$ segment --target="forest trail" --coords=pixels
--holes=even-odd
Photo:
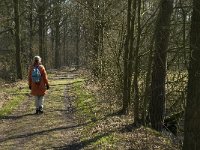
[[[76,74],[69,72],[60,72],[54,71],[54,73],[49,77],[50,81],[50,89],[45,97],[44,108],[44,114],[39,115],[35,115],[34,101],[33,97],[27,96],[25,100],[9,115],[0,118],[0,149],[4,150],[7,149],[14,149],[16,150],[21,149],[25,150],[36,149],[62,149],[63,146],[66,149],[71,149],[65,146],[79,140],[79,137],[77,137],[76,129],[78,126],[74,119],[72,101],[74,97],[69,95],[72,83],[76,82]],[[75,147],[72,149],[76,149]]]
[[[6,101],[0,109],[0,150],[52,150],[59,150],[102,149],[110,149],[121,150],[136,149],[140,150],[145,149],[179,150],[177,143],[175,143],[168,137],[144,127],[136,127],[132,126],[133,122],[132,115],[117,115],[112,109],[116,109],[115,102],[113,102],[101,92],[95,84],[88,79],[90,76],[84,72],[67,69],[63,69],[61,70],[49,70],[48,72],[50,84],[50,88],[47,95],[45,95],[44,110],[44,114],[39,115],[35,115],[34,98],[29,95],[30,92],[27,85],[26,80],[21,86],[18,82],[10,87],[4,87],[2,93],[6,93],[11,96],[17,97],[24,96],[24,99],[7,114],[1,113],[6,109],[7,105]],[[6,97],[1,98],[1,93],[0,94],[1,99],[6,99]],[[11,98],[8,102],[13,100]]]

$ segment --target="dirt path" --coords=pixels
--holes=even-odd
[[[56,82],[50,87],[49,94],[45,96],[44,110],[44,114],[40,115],[35,115],[34,100],[32,97],[28,97],[11,115],[7,116],[0,120],[0,149],[4,150],[10,149],[21,150],[28,150],[35,149],[33,150],[42,149],[63,149],[64,146],[66,149],[80,149],[75,147],[70,148],[70,146],[67,148],[67,145],[72,145],[70,144],[79,141],[78,134],[77,136],[76,130],[79,126],[74,118],[73,112],[73,108],[71,103],[74,98],[68,94],[72,85],[65,83],[68,77],[71,81],[75,76],[66,72],[57,73],[56,77],[52,77],[59,82]],[[62,85],[58,83],[62,81]]]

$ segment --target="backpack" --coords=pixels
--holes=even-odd
[[[32,73],[32,81],[35,83],[39,83],[41,80],[41,75],[39,67],[41,66],[37,66],[33,68]]]

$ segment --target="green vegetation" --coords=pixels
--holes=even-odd
[[[81,134],[81,141],[86,144],[87,144],[87,141],[91,141],[89,145],[90,148],[98,148],[99,146],[109,148],[113,147],[118,140],[119,140],[114,134],[110,133],[107,132],[101,124],[102,122],[102,118],[100,118],[100,114],[97,115],[96,109],[97,110],[98,110],[97,107],[101,107],[102,106],[98,106],[96,99],[94,94],[93,94],[88,90],[85,87],[83,80],[81,81],[83,82],[78,82],[74,84],[74,91],[73,91],[77,97],[76,101],[75,102],[78,110],[76,113],[76,115],[79,121],[79,123],[86,123],[88,124],[81,129],[80,128]],[[99,128],[102,131],[98,132]]]
[[[73,83],[77,83],[83,79],[71,79],[67,80],[59,79],[53,79],[52,77],[52,82],[50,79],[50,88],[45,96],[44,107],[44,115],[34,115],[35,111],[34,102],[34,97],[28,97],[29,90],[27,84],[16,83],[11,86],[10,84],[6,87],[1,90],[0,94],[6,98],[3,94],[9,95],[9,97],[3,106],[1,110],[2,115],[2,121],[0,129],[0,135],[3,136],[3,140],[1,142],[2,149],[14,149],[15,147],[19,147],[22,149],[53,149],[57,147],[64,146],[68,140],[71,140],[73,135],[76,136],[76,128],[75,123],[70,120],[66,115],[68,115],[68,109],[69,101],[66,101],[65,96],[69,95]],[[21,99],[21,101],[16,101],[19,103],[16,105],[13,100],[14,98],[18,100]],[[23,146],[17,143],[23,139]],[[6,109],[10,109],[9,111]]]
[[[44,107],[45,114],[39,117],[36,115],[29,115],[34,109],[33,101],[28,100],[29,90],[26,82],[22,83],[21,82],[10,85],[7,85],[1,89],[2,96],[4,94],[9,95],[2,108],[0,111],[0,117],[6,116],[10,114],[19,115],[19,119],[14,122],[15,126],[11,126],[12,129],[8,132],[3,130],[1,134],[10,137],[20,135],[26,133],[30,137],[26,142],[25,146],[30,148],[36,143],[42,147],[47,143],[46,148],[63,146],[65,147],[68,140],[75,138],[81,141],[75,144],[80,144],[83,149],[150,149],[158,147],[161,149],[170,149],[174,150],[178,149],[173,143],[170,138],[161,133],[145,127],[133,128],[131,126],[133,122],[132,118],[132,114],[128,115],[117,115],[109,109],[110,102],[104,97],[97,92],[101,89],[97,85],[95,86],[93,82],[86,82],[86,79],[79,77],[80,78],[68,79],[58,78],[50,80],[50,89],[45,97],[45,109]],[[10,142],[14,145],[17,139],[4,141],[4,145],[6,145]],[[9,119],[2,124],[1,129],[6,128],[9,123]],[[77,121],[77,124],[68,119],[72,117]],[[76,108],[71,113],[68,108]],[[38,126],[40,126],[40,130],[38,132]],[[68,145],[74,145],[73,142]],[[22,110],[17,108],[24,108]],[[23,114],[17,114],[23,112]],[[75,113],[75,116],[72,114]],[[32,126],[28,125],[32,124]]]
[[[21,83],[14,83],[16,84],[8,87],[2,87],[2,90],[0,94],[2,93],[6,93],[7,97],[8,97],[7,101],[4,102],[2,108],[0,110],[0,117],[2,117],[6,115],[8,115],[22,103],[25,99],[29,92],[29,90],[27,86],[27,83],[23,82],[19,82]]]
[[[5,105],[0,111],[0,117],[10,114],[13,110],[14,109],[20,104],[23,99],[24,101],[25,96],[21,95],[19,95],[14,97],[9,101],[9,102],[5,104]]]
[[[84,115],[88,118],[90,119],[95,118],[95,114],[93,112],[93,110],[92,110],[95,105],[94,96],[92,94],[85,90],[83,90],[83,84],[84,84],[83,80],[77,80],[77,81],[74,85],[75,94],[77,97],[76,105],[79,110],[80,108],[80,111],[78,111],[78,116],[85,114]],[[82,117],[84,117],[83,115]]]
[[[142,127],[136,128],[130,125],[133,123],[132,119],[132,115],[122,115],[122,116],[111,114],[108,108],[109,103],[107,100],[106,102],[98,98],[95,92],[91,92],[88,87],[92,85],[86,85],[84,81],[73,84],[73,92],[76,97],[75,104],[77,108],[76,114],[76,118],[79,122],[79,124],[87,124],[80,127],[79,131],[81,143],[84,145],[84,149],[143,149],[150,149],[158,147],[161,149],[168,149],[175,150],[179,147],[174,145],[170,138],[161,133],[146,127]]]

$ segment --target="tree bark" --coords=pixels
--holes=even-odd
[[[59,1],[55,3],[55,12],[54,16],[55,14],[55,19],[54,23],[55,27],[55,68],[60,68],[61,66],[60,62],[61,63],[60,59],[61,61],[60,50],[60,24],[59,26],[60,18],[60,5]]]
[[[76,23],[76,54],[75,59],[76,63],[75,61],[76,65],[76,69],[80,68],[79,67],[79,55],[80,51],[79,53],[80,45],[79,47],[80,43],[80,25],[79,16],[80,18],[79,14],[80,16],[79,12],[80,10],[78,5],[77,8],[78,6],[77,10],[78,8],[77,12]]]
[[[138,122],[140,118],[139,117],[139,89],[138,85],[139,69],[139,63],[140,59],[138,55],[140,48],[141,31],[140,14],[141,10],[141,0],[138,0],[138,4],[137,19],[138,26],[137,29],[137,37],[136,48],[134,57],[135,59],[135,63],[134,70],[135,72],[133,81],[134,97],[134,122],[136,123]]]
[[[51,57],[51,65],[54,66],[55,64],[55,60],[54,62],[55,58],[55,54],[54,56],[55,50],[55,33],[53,25],[50,26],[51,32],[51,53],[50,51]]]
[[[14,10],[15,18],[14,16],[15,26],[15,39],[16,55],[16,65],[17,79],[22,79],[22,74],[21,59],[21,48],[20,33],[20,25],[19,10],[19,1],[17,0],[13,0],[14,4]]]
[[[190,46],[191,54],[188,73],[189,73],[188,84],[187,99],[187,103],[185,116],[184,133],[184,139],[183,150],[189,150],[187,149],[196,150],[200,149],[200,122],[199,118],[200,114],[200,87],[199,89],[200,81],[200,27],[200,1],[198,0],[193,0],[193,8],[191,25],[190,38]]]
[[[128,63],[129,51],[129,47],[130,43],[129,42],[130,38],[131,22],[131,10],[132,0],[128,0],[127,18],[127,27],[126,38],[124,48],[124,62],[123,79],[123,104],[122,113],[126,113],[128,111],[128,107],[129,103],[128,97],[131,97],[127,95],[131,94],[130,93],[130,91],[128,91]]]
[[[94,23],[93,38],[93,54],[94,54],[93,56],[95,61],[94,65],[93,69],[94,67],[94,75],[97,77],[99,77],[100,73],[100,68],[98,62],[99,64],[99,56],[100,40],[100,22],[99,13],[100,13],[98,9],[98,3],[100,2],[95,1],[94,6],[95,6],[94,13]]]
[[[165,106],[165,88],[166,68],[166,61],[168,44],[170,31],[170,19],[173,9],[173,1],[171,0],[161,0],[159,13],[158,16],[156,24],[155,37],[155,55],[153,61],[152,81],[151,86],[152,93],[151,97],[150,106],[150,118],[151,124],[153,129],[160,131],[162,130],[164,116]]]
[[[124,68],[123,89],[123,104],[122,113],[127,113],[129,105],[130,105],[131,101],[131,84],[133,71],[134,47],[133,48],[134,40],[135,27],[136,9],[136,0],[128,0],[128,4],[127,21],[127,32],[125,44],[124,49]]]
[[[30,34],[29,37],[30,35],[29,40],[30,38],[29,45],[29,60],[30,64],[32,59],[33,59],[33,0],[30,1],[30,5],[29,20],[30,29],[29,34]]]
[[[148,116],[147,113],[147,106],[149,103],[150,96],[151,92],[150,86],[151,80],[152,64],[153,60],[153,50],[155,41],[155,37],[153,33],[153,35],[149,46],[150,53],[149,51],[148,62],[147,71],[145,79],[145,86],[144,97],[143,106],[142,119],[145,126],[146,124],[146,117]]]
[[[39,19],[39,54],[42,59],[44,64],[45,64],[45,2],[44,0],[40,0],[39,2],[38,11],[39,17],[38,15]]]
[[[68,56],[69,58],[68,53],[68,41],[67,36],[68,38],[68,32],[67,34],[68,30],[67,32],[68,26],[67,22],[65,22],[64,28],[63,31],[64,29],[63,33],[64,31],[63,35],[64,33],[63,40],[63,56],[64,58],[63,59],[64,65],[69,66],[68,61]]]
[[[60,68],[60,32],[59,23],[57,20],[55,23],[55,68]]]
[[[89,9],[89,18],[93,18],[90,21],[89,41],[91,45],[90,49],[91,57],[91,58],[93,61],[91,68],[92,68],[92,72],[95,77],[99,77],[99,68],[98,64],[99,58],[99,43],[100,41],[99,37],[100,33],[99,26],[99,16],[98,5],[99,1],[93,0],[87,0],[87,4]]]

